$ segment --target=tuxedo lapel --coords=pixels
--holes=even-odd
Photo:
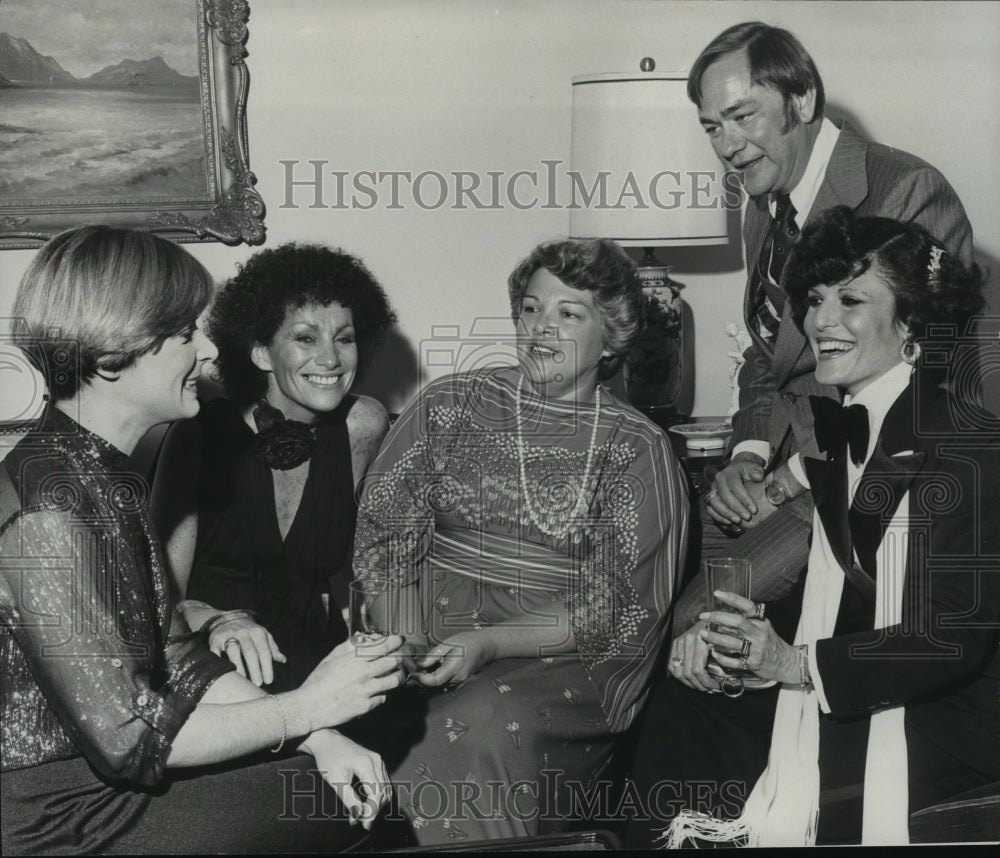
[[[913,380],[889,410],[884,421],[881,434],[860,478],[848,516],[849,525],[858,559],[867,574],[874,576],[876,572],[876,554],[887,528],[916,475],[922,467],[927,454],[922,451],[909,452],[914,445],[914,385]]]
[[[902,499],[923,463],[925,455],[922,451],[904,456],[891,456],[886,453],[880,440],[860,478],[848,516],[849,527],[860,564],[867,574],[874,578],[877,570],[876,555],[887,528],[897,510]]]
[[[915,476],[925,461],[924,451],[908,452],[914,444],[914,385],[912,381],[887,412],[876,446],[861,475],[849,511],[847,507],[848,490],[846,458],[838,461],[825,461],[806,456],[803,460],[817,511],[832,552],[845,574],[862,593],[874,600],[877,571],[876,556],[886,530]],[[856,552],[861,568],[853,560]]]
[[[801,461],[806,472],[817,512],[830,545],[836,559],[846,574],[853,566],[852,556],[853,552],[850,530],[847,515],[847,492],[846,461],[826,461],[806,456]]]

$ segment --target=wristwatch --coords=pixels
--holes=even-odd
[[[789,500],[790,496],[782,484],[775,479],[773,473],[767,475],[764,485],[764,492],[765,496],[770,503],[777,507]]]

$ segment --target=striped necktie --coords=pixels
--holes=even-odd
[[[788,195],[781,195],[777,198],[775,213],[760,253],[755,273],[754,318],[761,336],[767,343],[772,343],[778,332],[785,301],[784,294],[779,284],[783,268],[798,235],[798,229],[795,222],[795,210]]]

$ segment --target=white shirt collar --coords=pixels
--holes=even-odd
[[[859,404],[865,406],[868,411],[870,434],[866,460],[871,456],[887,412],[908,386],[913,368],[902,360],[899,363],[861,390],[857,396],[845,395],[844,405]]]
[[[789,194],[790,200],[796,212],[795,221],[800,230],[806,222],[823,180],[835,146],[839,137],[840,131],[829,118],[823,117],[820,130],[815,140],[804,173],[795,187]],[[776,194],[770,194],[768,204],[771,216],[775,217],[776,203]]]

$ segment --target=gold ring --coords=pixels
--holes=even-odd
[[[230,636],[225,642],[223,646],[223,650],[227,649],[230,644],[235,644],[239,647],[241,646],[239,640]]]
[[[747,638],[743,638],[741,646],[741,656],[748,657],[750,653],[752,642]]]
[[[765,602],[756,602],[755,605],[755,612],[752,618],[759,620],[763,620],[765,617]]]

